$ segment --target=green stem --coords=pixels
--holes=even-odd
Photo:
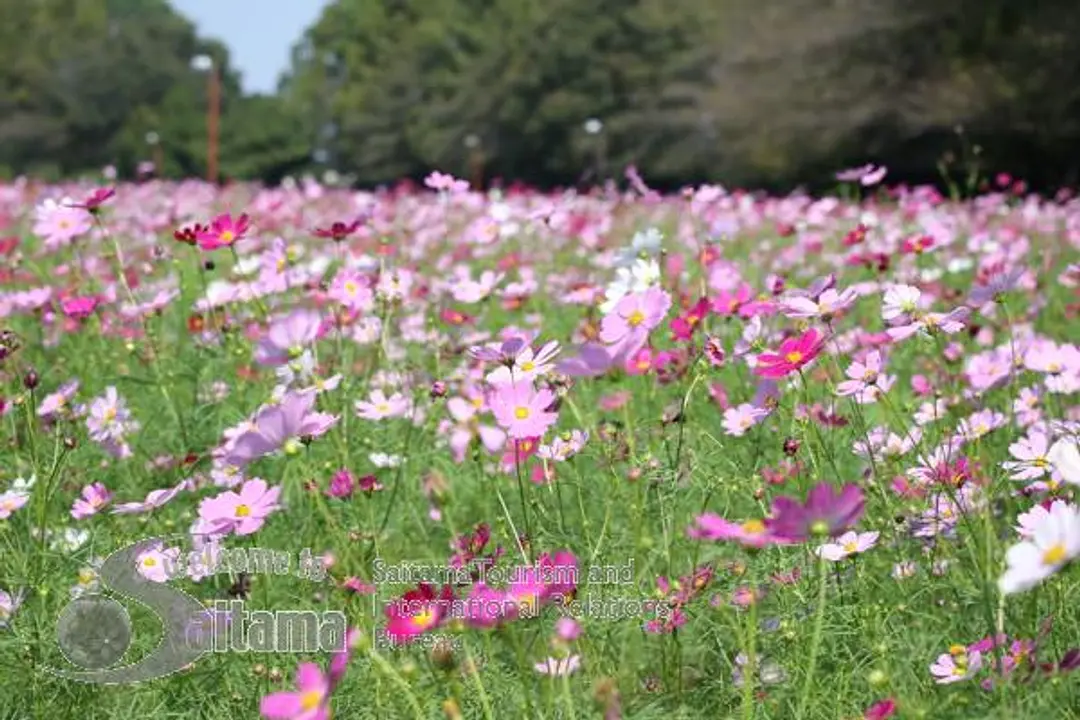
[[[827,581],[827,562],[822,556],[818,562],[818,583],[817,603],[809,660],[796,718],[800,720],[804,717],[811,693],[822,639],[826,601]]]

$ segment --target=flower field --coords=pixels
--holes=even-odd
[[[843,172],[834,197],[774,197],[708,185],[662,196],[631,170],[629,189],[546,194],[518,188],[480,193],[452,176],[433,172],[422,186],[367,193],[299,181],[276,189],[187,183],[0,185],[0,574],[0,719],[246,718],[647,719],[1078,718],[1080,524],[1074,493],[1080,482],[1080,200],[1029,196],[1004,177],[978,198],[950,199],[929,188],[885,187],[882,167]]]

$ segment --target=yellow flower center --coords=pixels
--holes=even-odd
[[[530,412],[528,408],[519,406],[515,408],[514,412],[514,416],[519,420],[525,420],[530,416]]]
[[[856,542],[852,541],[850,542],[844,543],[843,548],[846,554],[855,554],[858,550]]]
[[[110,423],[115,420],[117,413],[115,409],[111,407],[105,410],[103,414],[104,420],[106,423]]]
[[[1057,565],[1063,562],[1067,556],[1067,552],[1063,543],[1057,543],[1044,551],[1042,558],[1043,565]]]
[[[304,711],[310,711],[316,709],[322,701],[322,692],[319,690],[310,690],[301,693],[300,698],[301,709]]]
[[[241,504],[236,507],[235,514],[236,517],[247,517],[251,515],[251,510],[249,506],[245,504]]]
[[[389,404],[385,403],[380,403],[376,405],[376,409],[379,413],[388,414],[391,409]]]
[[[435,616],[433,610],[429,609],[422,610],[410,618],[410,620],[414,627],[419,628],[427,628],[434,620]]]
[[[156,558],[152,556],[147,556],[149,557],[144,558],[142,562],[145,567],[152,567],[156,566],[157,562]]]
[[[966,647],[958,644],[954,644],[949,647],[949,651],[950,655],[957,656],[966,655]]]
[[[761,534],[765,532],[765,525],[761,520],[753,519],[742,523],[741,528],[745,533],[755,535]]]
[[[358,290],[358,287],[356,283],[351,281],[347,281],[344,285],[344,289],[347,294],[351,296],[356,294]]]
[[[802,352],[798,351],[791,351],[784,356],[787,361],[792,364],[797,364],[801,362],[804,356]]]
[[[526,372],[530,372],[535,369],[536,366],[534,362],[530,361],[525,361],[527,362],[522,363],[521,367],[522,371]]]
[[[224,230],[220,235],[220,239],[222,243],[228,244],[232,243],[235,239],[235,235],[233,231],[229,230]]]
[[[1033,462],[1034,467],[1041,469],[1045,469],[1049,467],[1049,463],[1047,459],[1043,457],[1037,457]]]
[[[627,323],[632,327],[636,327],[643,323],[645,319],[645,315],[639,310],[634,310],[631,314],[627,319]]]
[[[484,401],[482,396],[475,396],[471,401],[472,405],[478,409],[483,406]]]

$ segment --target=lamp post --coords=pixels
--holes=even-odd
[[[583,125],[584,132],[593,139],[594,151],[594,171],[598,179],[598,183],[602,183],[605,178],[605,164],[606,138],[603,134],[604,126],[602,121],[597,118],[593,117],[586,120]]]
[[[151,131],[146,133],[145,137],[145,141],[151,149],[151,159],[154,165],[155,173],[158,178],[163,177],[163,153],[160,136],[157,132]]]
[[[207,74],[207,97],[208,103],[207,114],[207,181],[215,185],[218,178],[218,153],[221,91],[220,75],[217,65],[211,56],[202,53],[193,58],[191,62],[192,69],[198,72]]]
[[[468,152],[468,160],[472,186],[475,191],[481,191],[483,182],[483,156],[480,147],[482,142],[477,134],[469,134],[464,138],[463,143]]]

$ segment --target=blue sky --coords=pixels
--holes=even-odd
[[[288,67],[291,48],[303,31],[316,20],[328,0],[172,0],[172,5],[196,25],[201,35],[217,38],[228,46],[232,63],[242,74],[243,87],[246,92],[272,93],[276,90],[277,78]]]

